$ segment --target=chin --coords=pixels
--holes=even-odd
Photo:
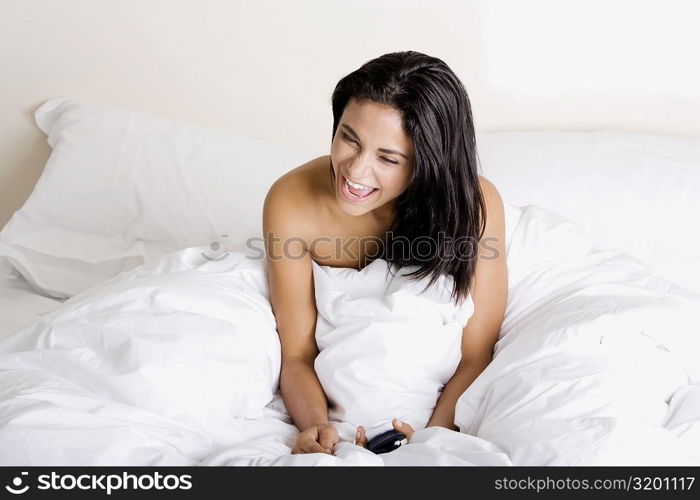
[[[363,207],[355,206],[339,200],[338,202],[340,209],[344,212],[349,215],[356,216],[360,216],[365,214],[371,211],[375,207],[366,208],[368,207]]]

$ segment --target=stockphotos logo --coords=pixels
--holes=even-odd
[[[13,478],[11,485],[6,485],[5,488],[7,491],[13,494],[18,495],[25,493],[29,489],[29,485],[24,483],[23,479],[28,476],[28,472],[21,472],[21,475]]]
[[[54,472],[37,476],[37,490],[82,490],[103,491],[110,495],[113,491],[124,490],[188,490],[192,488],[192,475],[180,475],[170,474],[164,475],[158,472],[151,474],[130,474],[126,472],[119,474],[59,474]],[[6,490],[15,495],[22,495],[30,489],[28,482],[28,472],[21,472],[19,476],[13,478],[10,485],[5,486]]]

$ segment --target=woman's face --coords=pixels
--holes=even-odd
[[[331,152],[331,163],[335,173],[335,195],[341,209],[349,215],[359,216],[382,207],[390,208],[396,204],[392,201],[402,194],[409,184],[414,161],[413,142],[404,130],[401,115],[395,108],[369,101],[361,101],[351,98],[345,108],[332,143]]]

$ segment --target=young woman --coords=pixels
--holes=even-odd
[[[453,300],[461,302],[470,294],[475,310],[463,330],[460,365],[439,396],[428,426],[442,426],[454,430],[455,402],[490,362],[505,312],[507,289],[503,202],[495,186],[477,173],[477,157],[473,122],[468,96],[460,80],[442,60],[412,51],[386,54],[368,62],[339,81],[332,96],[333,121],[331,154],[313,160],[285,174],[273,184],[265,200],[263,222],[268,260],[270,298],[282,347],[280,390],[287,410],[300,432],[291,453],[331,453],[340,436],[328,419],[328,401],[313,367],[319,351],[315,340],[316,310],[311,259],[321,265],[361,269],[378,256],[400,266],[415,265],[421,266],[411,279],[429,278],[431,284],[443,274],[454,277]],[[437,253],[429,259],[385,251],[389,246],[388,235],[411,240],[428,237],[438,242]],[[395,419],[392,425],[410,439],[412,427]],[[356,443],[363,446],[367,443],[364,426],[357,426]],[[465,248],[451,243],[458,239],[468,242]]]

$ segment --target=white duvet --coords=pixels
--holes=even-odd
[[[700,297],[648,274],[646,267],[622,253],[596,250],[572,224],[537,206],[506,207],[509,289],[508,306],[494,360],[460,398],[455,418],[461,432],[424,427],[441,389],[459,362],[459,333],[475,307],[471,300],[458,307],[448,300],[450,280],[445,278],[428,290],[400,276],[386,278],[386,262],[377,260],[361,271],[313,265],[318,317],[316,371],[332,403],[331,414],[343,438],[333,455],[289,455],[297,432],[289,420],[277,390],[280,350],[267,292],[264,263],[235,252],[211,261],[200,248],[189,248],[118,276],[67,301],[64,305],[0,342],[0,465],[447,465],[700,464]],[[408,445],[386,455],[375,455],[351,443],[353,426],[362,424],[379,433],[395,415],[419,428]]]

